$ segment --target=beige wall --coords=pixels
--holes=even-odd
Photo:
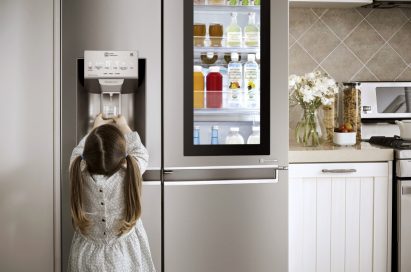
[[[354,81],[411,81],[411,9],[367,9],[363,8],[353,9],[325,9],[291,8],[289,19],[289,73],[301,75],[314,70],[322,70],[341,82]],[[299,106],[290,107],[290,143],[294,145],[294,129],[301,116],[301,111]]]
[[[394,81],[411,80],[411,9],[367,9],[363,8],[355,9],[323,9],[291,8],[290,13],[289,47],[290,61],[290,74],[303,74],[317,69],[325,71],[338,81]]]

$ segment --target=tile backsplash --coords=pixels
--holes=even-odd
[[[316,70],[321,70],[327,73],[339,81],[402,81],[411,80],[411,9],[367,9],[363,8],[353,9],[324,9],[290,8],[289,50],[290,60],[289,73],[299,75]]]

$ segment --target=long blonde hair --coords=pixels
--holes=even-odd
[[[85,160],[89,174],[97,174],[110,176],[116,172],[126,163],[126,173],[124,186],[125,212],[125,217],[122,221],[119,230],[119,235],[127,232],[135,225],[141,214],[141,196],[142,180],[141,173],[136,160],[129,155],[126,155],[126,141],[124,136],[116,126],[112,125],[104,125],[94,129],[89,135],[86,140],[84,148],[83,155],[75,158],[70,168],[71,213],[74,227],[79,229],[81,233],[86,234],[91,224],[85,213],[83,205],[83,186],[85,181],[81,169],[81,161]]]

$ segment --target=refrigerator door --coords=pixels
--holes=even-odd
[[[287,204],[282,205],[278,200],[286,196],[285,184],[265,183],[260,180],[250,180],[245,181],[229,180],[222,182],[209,181],[181,182],[165,182],[165,208],[164,212],[165,224],[165,238],[164,242],[165,252],[164,260],[166,272],[211,272],[245,272],[256,271],[260,272],[287,271]],[[280,179],[286,179],[286,172],[281,172]]]
[[[141,217],[144,227],[149,238],[150,249],[154,264],[155,267],[159,272],[161,268],[161,206],[159,205],[161,202],[161,181],[146,181],[143,183],[142,204],[142,217]]]
[[[205,5],[193,5],[193,1],[164,1],[164,165],[166,170],[184,167],[246,166],[271,165],[273,169],[278,165],[287,165],[288,147],[288,0],[262,1],[261,6],[227,6]],[[251,53],[255,58],[260,50],[261,77],[256,78],[255,86],[261,86],[260,98],[256,105],[244,104],[236,108],[232,107],[229,99],[225,102],[228,94],[233,94],[228,83],[223,83],[222,93],[215,94],[212,89],[217,87],[204,86],[203,103],[194,89],[193,72],[201,70],[207,84],[214,79],[206,79],[211,73],[211,66],[218,66],[221,72],[216,73],[222,74],[227,68],[226,58],[231,57],[230,53],[238,53],[242,58],[241,63],[244,71],[245,61]],[[248,22],[249,13],[255,16],[256,24],[261,23],[260,47],[246,46],[246,40],[242,41],[241,46],[230,46],[227,40],[227,33],[233,13],[237,13],[242,34]],[[193,30],[199,25],[204,34],[204,27],[209,34],[213,23],[219,31],[223,28],[223,37],[214,40],[215,36],[205,35],[203,46],[193,46],[203,38],[193,37]],[[260,127],[260,143],[246,144],[253,127]],[[249,101],[248,87],[242,88],[244,101]],[[215,64],[206,64],[213,61],[213,57],[207,60],[207,52],[217,57]],[[172,175],[167,175],[166,180],[179,180]],[[194,139],[196,129],[199,130],[200,139]],[[237,129],[245,144],[239,144],[242,139],[232,134],[237,134]],[[212,47],[212,42],[221,43],[221,46]],[[217,125],[218,137],[210,137],[215,135]],[[194,69],[193,65],[200,66]],[[229,77],[224,76],[223,81]],[[225,144],[230,142],[235,144]]]
[[[71,221],[70,211],[68,169],[71,152],[76,145],[80,130],[78,128],[78,120],[82,118],[88,119],[88,115],[77,116],[77,94],[76,90],[77,84],[76,63],[77,59],[83,57],[85,50],[134,50],[138,51],[140,59],[145,59],[146,65],[144,86],[146,93],[143,103],[147,111],[145,115],[145,131],[138,131],[142,137],[149,153],[149,169],[147,173],[153,170],[159,172],[161,163],[161,75],[160,71],[161,63],[161,0],[141,0],[137,1],[125,0],[112,1],[108,0],[73,0],[71,1],[62,1],[62,68],[61,119],[61,153],[61,206],[61,226],[62,271],[66,271],[73,231]],[[158,224],[146,223],[145,227],[152,248],[161,248],[160,239],[157,233]],[[144,220],[148,215],[150,209],[161,210],[161,201],[151,201],[143,206]],[[144,190],[143,195],[144,199],[150,198],[161,199],[160,190]],[[159,256],[158,250],[153,250],[156,268],[160,269],[158,264]],[[157,177],[144,180],[160,180],[159,174]],[[154,191],[159,193],[154,197]],[[138,119],[142,116],[133,116]]]

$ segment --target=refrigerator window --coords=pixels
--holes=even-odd
[[[270,44],[270,1],[233,1],[209,0],[207,1],[184,1],[184,8],[184,152],[184,156],[223,155],[269,155],[270,151]]]

